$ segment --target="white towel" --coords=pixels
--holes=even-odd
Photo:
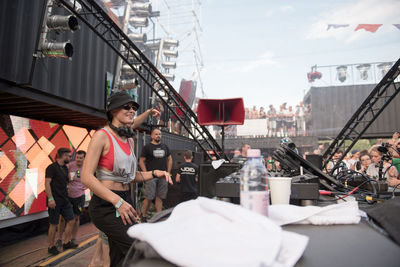
[[[296,224],[330,225],[333,224],[358,224],[361,218],[358,208],[358,204],[355,200],[338,204],[335,204],[323,207],[311,206],[304,206],[306,207],[291,205],[271,205],[269,208],[269,218],[279,225],[283,225],[295,223]]]
[[[184,202],[175,207],[170,217],[165,221],[157,223],[138,224],[131,227],[128,232],[129,236],[147,242],[165,259],[180,266],[289,266],[293,266],[302,255],[308,242],[308,237],[301,235],[284,231],[268,218],[230,203],[200,197],[195,200]]]

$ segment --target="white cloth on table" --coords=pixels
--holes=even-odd
[[[309,206],[281,205],[271,205],[269,208],[269,218],[279,225],[294,224],[306,224],[321,225],[344,224],[358,224],[361,218],[357,201],[349,201],[338,204],[333,204],[325,207]]]
[[[238,205],[211,199],[200,197],[195,200],[184,202],[175,207],[169,218],[164,222],[139,224],[132,226],[128,231],[129,236],[147,242],[165,259],[180,266],[276,266],[294,266],[303,253],[308,242],[308,237],[294,233],[284,231],[267,217],[261,215],[245,209]]]

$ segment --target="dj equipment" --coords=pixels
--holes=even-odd
[[[199,175],[199,196],[203,196],[212,198],[216,196],[216,182],[221,178],[225,177],[230,174],[236,172],[242,165],[238,163],[223,163],[218,169],[214,169],[211,163],[200,164]]]
[[[135,136],[135,133],[133,129],[129,127],[125,126],[117,127],[115,126],[111,123],[109,123],[109,127],[113,130],[117,132],[118,134],[119,135],[123,137],[131,138]]]
[[[306,174],[308,175],[301,175],[292,177],[291,192],[291,197],[290,195],[291,202],[298,200],[317,200],[319,197],[319,178],[316,176]],[[236,198],[240,197],[240,180],[238,176],[232,174],[225,177],[216,182],[216,197],[223,197]],[[268,179],[274,179],[273,177]]]

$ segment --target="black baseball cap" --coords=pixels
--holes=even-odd
[[[136,110],[139,109],[140,105],[136,102],[133,99],[129,94],[124,91],[117,91],[119,92],[112,93],[108,98],[106,104],[106,111],[108,111],[121,107],[126,104],[131,102],[136,109]]]

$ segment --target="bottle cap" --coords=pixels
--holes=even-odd
[[[247,152],[247,157],[259,157],[261,156],[261,152],[260,149],[248,149]]]

